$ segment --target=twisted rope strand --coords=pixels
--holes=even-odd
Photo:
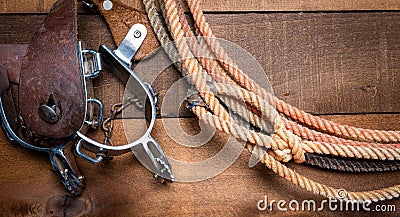
[[[273,151],[277,150],[284,151],[289,150],[288,156],[284,158],[288,160],[292,159],[289,153],[293,154],[294,161],[302,159],[304,153],[295,149],[301,147],[306,151],[304,152],[313,153],[331,155],[335,156],[356,158],[365,159],[396,160],[400,160],[400,149],[394,149],[383,147],[378,148],[369,146],[351,146],[336,144],[332,144],[321,142],[304,141],[295,136],[290,132],[278,128],[277,132],[270,136],[247,129],[246,128],[235,123],[229,122],[209,112],[203,107],[199,106],[195,106],[192,112],[206,123],[217,128],[219,130],[225,133],[233,135],[235,138],[272,149]]]
[[[206,46],[200,46],[200,41],[204,41],[203,37],[197,38],[191,30],[181,5],[179,1],[175,0],[177,6],[176,8],[178,12],[179,19],[182,25],[182,29],[185,35],[186,42],[190,48],[194,55],[207,72],[212,76],[214,80],[221,82],[228,83],[232,85],[237,85],[227,74],[224,70],[219,64],[215,57]]]
[[[163,25],[163,20],[162,22],[161,16],[158,12],[153,0],[143,0],[143,1],[147,15],[154,32],[155,32],[160,43],[177,69],[181,72],[184,77],[187,73],[186,70],[182,65],[181,61],[180,60],[180,56],[175,47]]]
[[[343,138],[337,137],[319,132],[308,128],[286,118],[282,118],[282,119],[285,123],[285,127],[292,132],[297,135],[304,139],[312,141],[340,144],[346,145],[357,146],[366,146],[377,147],[396,148],[400,148],[400,143],[394,144],[371,143],[361,142],[351,140],[347,140]]]
[[[237,114],[247,122],[260,129],[260,130],[270,134],[274,131],[273,127],[273,123],[269,122],[257,115],[252,112],[251,111],[247,106],[240,103],[237,103],[236,99],[233,98],[228,96],[217,96],[227,105],[229,105],[229,108],[232,112]]]
[[[286,118],[279,116],[273,121],[279,123],[283,121],[286,128],[294,133],[294,134],[311,141],[340,144],[352,146],[380,147],[393,148],[399,148],[400,144],[387,144],[371,143],[359,142],[345,139],[321,133],[311,129],[305,127],[291,121]],[[265,115],[274,114],[273,107],[261,97],[252,92],[250,92],[245,89],[236,87],[226,84],[215,83],[216,91],[219,95],[223,95],[230,96],[235,98],[246,102],[252,106],[261,108]],[[234,110],[241,110],[246,109],[245,105],[237,104]],[[268,117],[268,121],[272,121],[272,117]],[[243,107],[241,109],[236,107]]]
[[[226,110],[220,103],[219,101],[211,91],[210,86],[209,88],[208,83],[212,83],[212,79],[197,60],[194,56],[185,40],[184,34],[182,28],[179,18],[177,8],[176,2],[172,0],[170,1],[164,0],[166,11],[166,15],[168,19],[171,30],[171,34],[174,40],[177,50],[180,54],[182,58],[182,63],[189,75],[191,83],[195,86],[204,101],[215,114],[228,121],[232,121],[231,117]]]

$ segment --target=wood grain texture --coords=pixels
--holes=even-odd
[[[1,135],[0,140],[0,158],[2,162],[0,166],[0,216],[183,216],[265,216],[308,216],[312,215],[325,216],[351,216],[366,215],[372,213],[348,212],[331,212],[327,210],[320,212],[283,212],[278,210],[261,212],[257,210],[257,202],[267,196],[269,201],[274,200],[314,200],[321,202],[324,198],[320,196],[316,196],[293,185],[274,174],[262,165],[258,165],[254,168],[248,168],[249,153],[245,150],[236,162],[221,174],[204,181],[192,183],[177,182],[170,184],[162,185],[152,178],[151,173],[147,170],[129,153],[115,158],[111,161],[97,165],[92,165],[78,159],[78,163],[86,179],[86,187],[81,197],[77,198],[66,195],[62,186],[57,177],[52,170],[46,154],[29,151],[17,145],[9,144]],[[400,173],[396,172],[364,174],[351,174],[326,171],[289,162],[289,166],[301,174],[329,185],[350,190],[367,190],[399,184]],[[158,119],[153,135],[159,142],[167,155],[183,161],[198,161],[214,155],[221,149],[228,136],[221,133],[216,133],[210,142],[199,148],[190,148],[180,145],[167,135],[161,120]],[[359,115],[355,116],[327,116],[327,118],[341,123],[359,126],[386,129],[390,126],[395,130],[400,130],[397,124],[400,120],[400,115]],[[181,125],[187,133],[194,134],[198,132],[198,119],[185,118],[180,120]],[[116,122],[116,129],[119,133],[113,136],[116,143],[125,142],[121,122]],[[400,200],[396,199],[382,204],[400,205]],[[386,212],[378,214],[388,216],[397,216],[399,212]],[[101,139],[101,133],[92,133],[97,139]]]
[[[397,93],[400,86],[399,68],[400,62],[400,44],[397,36],[400,30],[400,13],[387,14],[383,13],[366,13],[358,14],[346,13],[342,14],[335,13],[331,14],[252,14],[251,23],[241,15],[226,15],[208,16],[216,36],[236,43],[251,53],[262,66],[271,81],[275,95],[293,105],[312,113],[357,113],[357,111],[368,112],[395,112],[399,110],[400,97]],[[388,24],[397,19],[393,25]],[[251,68],[247,70],[251,72]]]
[[[243,48],[258,61],[271,82],[276,96],[306,111],[317,114],[400,112],[400,42],[397,37],[400,33],[400,12],[384,12],[380,13],[351,13],[287,14],[283,13],[273,14],[251,14],[251,22],[246,14],[228,14],[206,15],[216,35],[221,38],[232,42]],[[28,43],[33,33],[38,28],[45,15],[8,15],[2,17],[0,37],[0,43]],[[81,15],[79,19],[79,38],[85,42],[87,48],[96,48],[103,43],[114,48],[111,36],[106,26],[98,16],[90,15]],[[123,91],[123,84],[110,73],[103,73],[95,82],[96,93],[111,104],[119,101]],[[160,73],[153,85],[156,91],[161,93],[160,102],[168,89],[179,78],[179,74],[171,67]],[[254,67],[246,58],[241,68],[246,69],[246,73],[254,72]],[[148,73],[155,73],[149,64]]]
[[[400,10],[400,0],[365,0],[361,1],[355,0],[301,0],[297,1],[285,0],[247,0],[243,1],[227,0],[206,0],[202,2],[203,11],[208,12],[219,12],[262,11],[336,11],[373,10],[377,11],[382,10]],[[49,12],[52,5],[57,0],[37,0],[33,1],[23,0],[16,2],[12,0],[4,0],[0,2],[0,13],[45,13]],[[138,9],[144,10],[143,3],[139,0],[122,0],[123,3]],[[85,10],[81,8],[81,12]],[[188,12],[188,8],[184,9]]]

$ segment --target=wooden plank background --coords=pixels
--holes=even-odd
[[[270,79],[276,95],[288,102],[305,110],[345,124],[381,129],[400,130],[400,74],[400,8],[400,1],[315,1],[311,0],[297,1],[228,1],[203,1],[206,17],[217,36],[233,42],[246,49],[260,64]],[[313,199],[320,201],[324,198],[304,191],[280,178],[261,165],[251,168],[247,167],[249,153],[243,153],[231,167],[218,176],[202,182],[161,185],[151,178],[151,174],[130,154],[118,157],[107,163],[94,166],[77,159],[86,180],[86,188],[80,199],[66,195],[50,166],[46,154],[33,152],[7,142],[1,134],[0,167],[0,216],[156,216],[160,215],[175,216],[204,216],[215,215],[256,216],[260,215],[283,216],[313,215],[326,216],[358,215],[354,212],[258,212],[256,203],[267,195],[270,200]],[[49,10],[54,0],[15,1],[5,0],[0,2],[0,44],[27,44]],[[366,190],[398,184],[400,176],[398,172],[371,174],[351,174],[326,171],[300,165],[289,163],[298,172],[314,179],[335,187],[344,187],[350,190]],[[221,141],[226,140],[226,136],[218,132],[206,146],[197,150],[180,146],[167,135],[159,118],[153,134],[167,154],[179,159],[194,160],[213,155],[219,150]],[[79,36],[88,48],[96,48],[101,44],[114,46],[109,32],[101,18],[81,8],[79,19]],[[111,105],[121,99],[124,85],[110,73],[104,73],[94,82],[96,95],[103,99],[107,111]],[[153,85],[160,94],[161,102],[166,91],[180,77],[174,68],[170,67],[159,75]],[[179,117],[163,113],[160,118],[174,118],[181,122],[184,131],[193,134],[198,132],[198,122],[187,110],[182,109]],[[113,137],[118,144],[124,141],[122,125],[119,121],[116,126],[119,133]],[[124,0],[128,4],[142,9],[140,2],[135,0]],[[383,204],[395,204],[400,210],[400,200],[396,199]],[[392,213],[378,213],[383,215],[398,216],[400,211]],[[99,140],[102,133],[92,133]]]
[[[238,12],[261,11],[340,11],[345,10],[349,11],[360,10],[371,10],[375,11],[392,10],[400,10],[400,0],[365,0],[361,1],[355,0],[299,0],[295,1],[289,0],[248,0],[244,1],[226,0],[222,1],[204,1],[202,3],[204,11],[209,12]],[[48,12],[53,4],[57,0],[36,0],[32,1],[20,0],[2,0],[0,3],[0,13],[39,13]],[[143,9],[143,6],[141,2],[136,0],[120,0],[124,3],[134,7]]]

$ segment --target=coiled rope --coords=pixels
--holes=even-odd
[[[173,61],[180,59],[176,64],[181,72],[189,77],[189,81],[196,87],[206,106],[193,104],[189,107],[197,117],[221,131],[230,134],[239,139],[247,142],[248,149],[259,157],[262,163],[279,175],[289,180],[294,184],[314,193],[331,197],[337,197],[337,189],[318,183],[300,175],[281,163],[292,159],[298,163],[305,162],[306,153],[314,153],[353,158],[389,160],[400,160],[399,144],[384,144],[400,142],[400,134],[396,131],[386,131],[363,129],[339,124],[313,116],[285,103],[268,93],[245,75],[233,62],[227,55],[217,41],[208,25],[197,1],[193,0],[187,1],[197,27],[197,31],[206,37],[198,41],[185,39],[193,36],[180,6],[175,0],[165,0],[160,2],[164,17],[158,12],[154,0],[143,0],[150,22],[162,45]],[[268,114],[269,101],[275,105],[280,114],[272,115],[274,126],[274,132],[270,135],[247,128],[234,120],[223,105],[227,106],[243,117],[252,124],[263,129],[265,118],[260,118],[257,112],[248,112],[248,106],[243,101],[247,102],[262,114]],[[372,191],[354,192],[348,192],[347,198],[354,200],[367,200],[376,201],[399,197],[400,185]],[[215,56],[218,62],[196,57],[200,49]],[[175,48],[171,42],[171,37],[175,43]],[[169,36],[167,28],[171,29]],[[289,118],[298,122],[292,122]]]
[[[256,93],[267,99],[272,97],[278,111],[289,117],[290,117],[299,122],[320,131],[340,137],[358,141],[364,141],[388,143],[391,142],[400,142],[400,131],[393,131],[373,130],[353,127],[351,126],[343,125],[318,117],[312,115],[294,107],[275,97],[271,96],[255,82],[242,72],[226,53],[216,38],[205,19],[205,17],[200,7],[199,1],[195,0],[188,0],[188,5],[192,14],[197,27],[206,40],[210,48],[219,60],[223,60],[221,65],[226,69],[230,76],[231,76],[243,87],[248,90]]]

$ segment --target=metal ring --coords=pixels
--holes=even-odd
[[[93,98],[89,98],[91,99],[87,99],[87,103],[93,103],[98,105],[98,112],[97,119],[95,120],[85,120],[84,122],[89,125],[94,126],[99,126],[103,119],[103,104],[99,99]]]
[[[96,164],[100,162],[105,158],[101,155],[97,156],[97,158],[93,158],[87,155],[81,151],[82,142],[85,140],[81,139],[75,144],[75,148],[76,152],[78,155],[79,156],[91,163]]]

